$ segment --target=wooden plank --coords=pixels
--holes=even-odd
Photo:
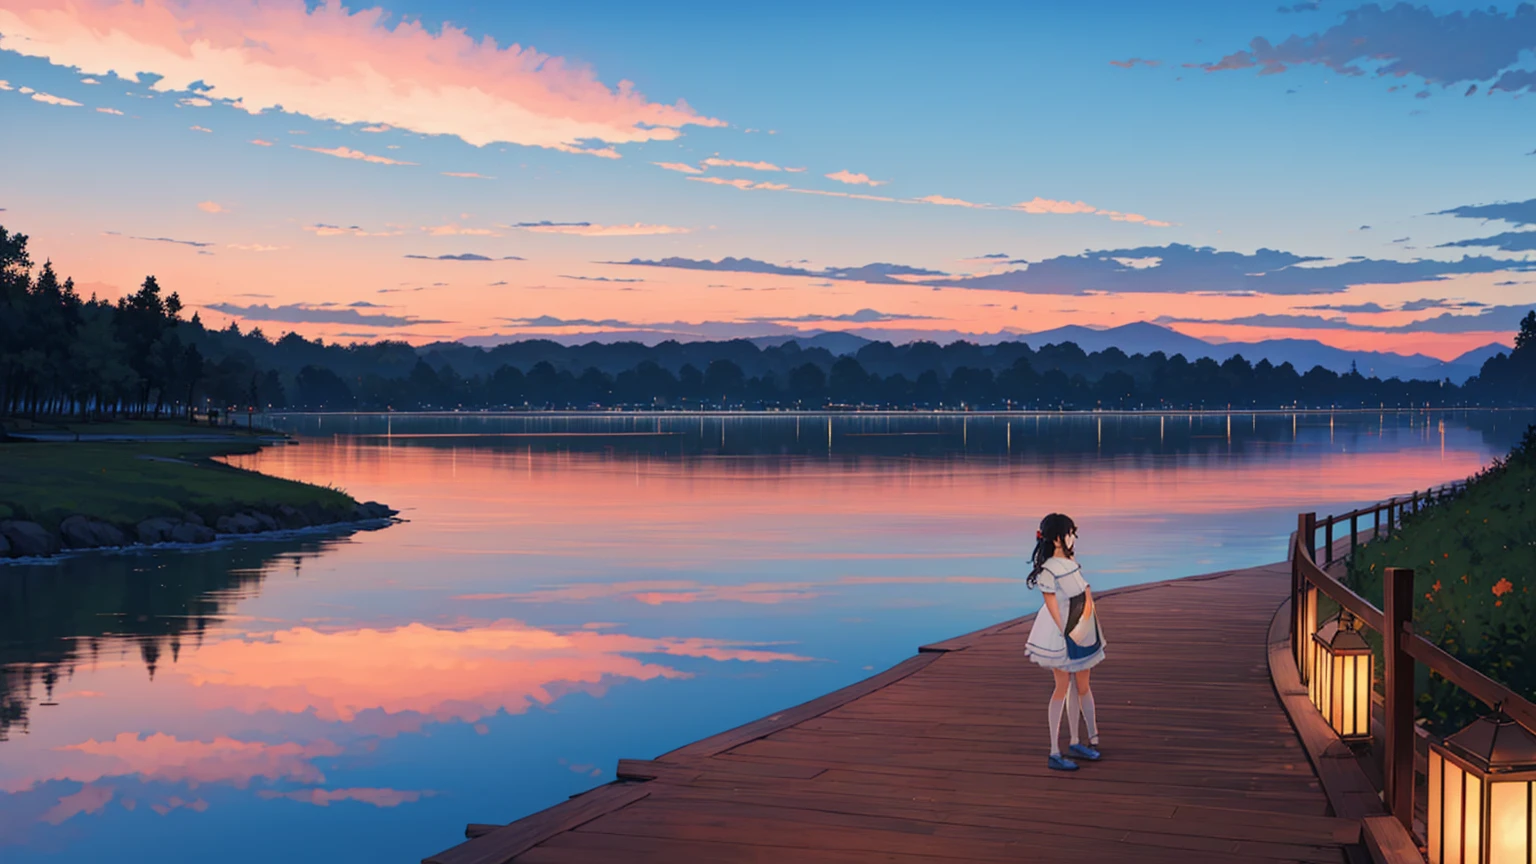
[[[550,837],[576,828],[589,821],[637,802],[649,794],[643,785],[612,783],[575,797],[526,818],[483,834],[423,860],[421,864],[502,864]]]
[[[910,676],[944,655],[938,652],[916,655],[881,673],[805,703],[663,754],[660,759],[710,756],[768,735],[834,709]]]
[[[1363,819],[1365,844],[1375,864],[1424,864],[1425,858],[1407,828],[1393,816],[1370,816]]]

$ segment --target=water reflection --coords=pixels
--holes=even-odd
[[[1029,611],[1039,599],[1020,586],[1020,560],[1034,520],[1046,509],[1069,510],[1083,526],[1082,553],[1099,588],[1278,559],[1296,509],[1330,510],[1467,475],[1525,429],[1514,414],[1385,414],[1034,418],[662,418],[298,417],[303,443],[232,461],[272,473],[336,485],[402,509],[409,522],[352,536],[244,540],[204,551],[83,556],[0,571],[0,680],[9,740],[0,742],[0,856],[10,862],[109,855],[122,860],[199,860],[214,843],[232,861],[417,857],[453,843],[463,822],[511,820],[603,781],[619,757],[646,757],[842,686],[908,656],[914,647]]]

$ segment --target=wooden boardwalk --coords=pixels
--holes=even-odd
[[[1266,648],[1271,622],[1289,587],[1289,565],[1281,564],[1112,590],[1100,595],[1108,656],[1093,677],[1104,759],[1069,775],[1046,768],[1048,675],[1023,655],[1032,615],[932,646],[892,669],[835,693],[647,761],[621,761],[617,781],[507,826],[469,826],[470,841],[426,859],[429,864],[542,864],[588,862],[1071,862],[1342,862],[1359,855],[1360,821],[1335,817],[1272,685]]]

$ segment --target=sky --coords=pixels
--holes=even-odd
[[[467,339],[481,344],[540,335],[694,339],[837,330],[901,339],[1026,334],[1070,324],[1105,327],[1149,320],[1213,342],[1306,337],[1344,348],[1452,356],[1511,336],[1536,300],[1536,126],[1536,8],[1511,4],[1296,2],[849,3],[730,8],[700,3],[307,3],[302,0],[0,0],[0,220],[88,295],[119,297],[152,273],[206,322],[345,341]]]

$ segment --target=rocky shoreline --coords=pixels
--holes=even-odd
[[[227,514],[201,514],[189,512],[174,516],[148,518],[132,525],[120,525],[83,515],[72,515],[61,520],[55,531],[37,522],[22,520],[0,520],[0,558],[48,557],[67,551],[137,547],[168,543],[194,545],[211,543],[227,537],[389,519],[399,512],[379,502],[356,503],[350,511],[327,508],[314,504],[297,507],[282,504],[269,510],[250,508]]]

